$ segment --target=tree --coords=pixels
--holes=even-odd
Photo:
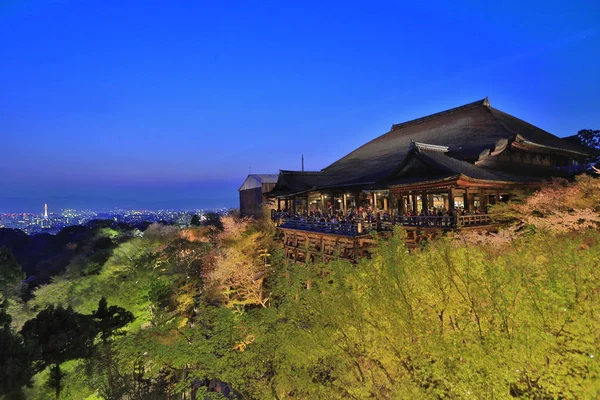
[[[582,145],[587,147],[593,150],[597,150],[600,149],[600,130],[587,129],[583,129],[578,131],[577,135]]]
[[[61,389],[62,380],[64,376],[60,369],[60,365],[65,361],[87,357],[93,349],[93,342],[97,332],[92,316],[83,315],[73,311],[70,307],[66,309],[61,306],[55,307],[51,305],[39,313],[36,317],[26,322],[21,330],[27,349],[32,352],[34,363],[34,369],[38,372],[51,365],[51,374],[48,382],[49,386],[55,389],[56,397],[59,398]]]
[[[588,165],[589,169],[597,174],[600,174],[600,130],[588,129],[581,129],[576,135],[582,145],[588,148],[592,151],[592,156]]]
[[[204,215],[205,219],[204,221],[204,225],[209,226],[215,227],[219,231],[223,229],[223,225],[219,214],[215,212],[209,212]]]
[[[25,274],[22,269],[18,262],[14,256],[11,250],[5,246],[0,247],[0,291],[5,291],[7,287],[11,286],[16,284],[25,278]]]
[[[98,305],[98,309],[90,315],[95,323],[96,328],[102,342],[101,349],[97,359],[88,364],[89,368],[98,370],[106,373],[106,383],[102,385],[100,389],[107,398],[119,398],[123,391],[123,384],[119,378],[118,370],[113,359],[113,351],[111,347],[110,339],[122,328],[131,322],[135,319],[132,313],[119,306],[114,305],[108,306],[105,297],[102,297]]]
[[[22,386],[29,385],[34,372],[28,352],[21,337],[8,329],[2,328],[0,331],[0,362],[0,397],[7,394],[19,392]]]
[[[31,361],[22,339],[19,335],[13,333],[10,328],[11,316],[6,312],[7,302],[5,298],[0,304],[0,344],[1,342],[0,351],[0,397],[9,394],[15,394],[19,392],[22,386],[29,385],[34,374]]]
[[[135,319],[132,313],[119,306],[114,305],[108,306],[105,297],[102,297],[98,305],[98,309],[92,313],[91,317],[92,317],[96,325],[97,330],[100,335],[101,340],[105,343],[121,328],[122,328],[131,322]]]
[[[200,226],[201,224],[201,222],[200,217],[196,214],[194,214],[191,219],[190,224],[190,225],[195,226]]]

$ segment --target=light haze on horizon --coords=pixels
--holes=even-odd
[[[231,2],[79,0],[17,0],[0,5],[0,211],[40,211],[46,201],[50,207],[91,207],[137,206],[151,208],[200,208],[237,205],[237,190],[250,170],[254,173],[277,173],[279,169],[299,169],[303,153],[307,170],[320,170],[362,144],[388,131],[391,125],[488,97],[491,105],[557,135],[569,136],[584,128],[600,129],[600,1],[456,2]]]

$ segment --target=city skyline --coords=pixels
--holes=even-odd
[[[238,188],[250,170],[254,173],[277,173],[279,169],[300,169],[303,154],[307,170],[320,170],[357,147],[386,132],[391,125],[488,97],[494,107],[515,115],[562,138],[585,128],[600,129],[600,83],[596,71],[600,53],[600,3],[588,1],[520,3],[442,2],[414,3],[379,2],[368,6],[362,2],[255,4],[245,3],[209,4],[181,1],[165,3],[57,0],[52,2],[33,0],[0,5],[0,52],[5,55],[0,66],[0,211],[35,211],[45,202],[67,208],[203,208],[236,206]]]

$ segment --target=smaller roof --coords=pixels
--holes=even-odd
[[[259,187],[261,187],[263,183],[276,183],[278,179],[279,175],[277,174],[249,174],[246,179],[242,185],[238,190],[239,191],[253,189]]]
[[[280,170],[280,173],[278,177],[277,183],[273,189],[268,195],[273,197],[282,196],[306,192],[304,191],[314,190],[317,185],[321,173],[317,171],[298,171]]]
[[[494,171],[474,165],[468,162],[457,159],[447,155],[445,151],[422,143],[413,143],[407,156],[396,169],[396,170],[380,183],[384,185],[389,184],[411,184],[416,182],[420,182],[444,179],[463,176],[479,180],[513,182],[527,182],[544,180],[547,176],[540,175],[531,173],[525,176],[508,173],[501,171]]]

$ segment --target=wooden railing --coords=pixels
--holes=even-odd
[[[457,217],[457,226],[461,226],[487,225],[493,223],[489,214],[471,214],[469,215],[462,215]]]
[[[320,222],[313,222],[290,219],[280,219],[278,226],[282,228],[286,228],[293,229],[311,231],[349,235],[356,235],[358,232],[358,226],[354,223],[342,223]]]
[[[396,223],[405,226],[415,226],[424,227],[443,228],[450,229],[456,227],[456,217],[452,216],[397,216],[396,219]]]
[[[373,230],[382,231],[392,230],[394,225],[400,225],[410,227],[435,228],[442,229],[453,229],[459,227],[465,227],[481,225],[488,225],[493,223],[489,214],[474,214],[455,216],[397,216],[393,219],[385,218],[378,220],[359,220],[355,222],[323,222],[313,221],[309,218],[304,217],[300,218],[296,217],[290,217],[289,214],[273,212],[271,217],[279,227],[293,229],[350,235],[354,235],[362,233],[366,233]]]

